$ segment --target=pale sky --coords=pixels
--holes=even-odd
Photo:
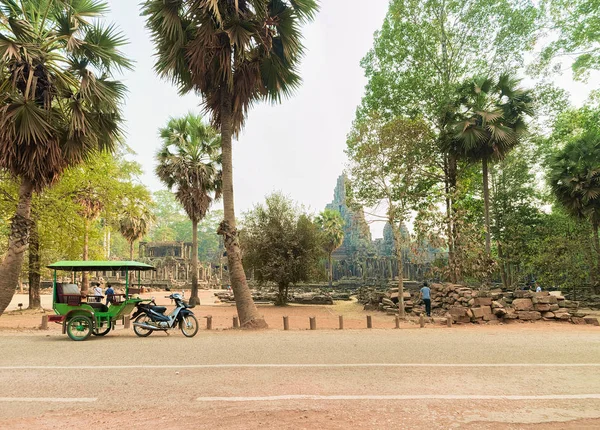
[[[264,103],[256,106],[249,114],[244,131],[234,146],[234,190],[237,215],[264,201],[265,195],[275,191],[281,191],[313,212],[320,212],[332,199],[337,177],[341,174],[345,163],[345,142],[366,84],[360,60],[373,45],[373,34],[382,24],[389,0],[369,0],[367,8],[364,0],[323,0],[315,22],[304,28],[306,52],[301,65],[302,86],[293,97],[274,107]],[[134,159],[142,165],[145,172],[142,181],[153,191],[163,188],[153,172],[155,165],[154,156],[160,144],[158,128],[165,125],[169,118],[183,115],[189,111],[201,113],[200,100],[196,95],[178,96],[176,88],[156,76],[153,70],[153,47],[139,11],[139,0],[109,0],[112,10],[108,20],[115,22],[131,42],[123,51],[136,62],[134,71],[126,73],[123,79],[129,90],[125,110],[127,143],[137,154]],[[590,86],[571,82],[570,76],[566,75],[556,80],[571,92],[573,103],[580,105],[587,96]],[[371,226],[373,237],[382,237],[383,223],[375,223]]]
[[[301,65],[302,86],[293,97],[279,105],[259,104],[251,111],[247,119],[246,126],[238,141],[234,143],[234,190],[237,215],[263,201],[266,194],[279,190],[315,212],[320,212],[332,199],[336,180],[344,168],[346,135],[349,131],[366,83],[359,61],[373,45],[373,34],[381,25],[387,9],[388,0],[369,0],[369,6],[362,0],[327,0],[321,2],[321,9],[315,21],[304,29],[306,53]],[[136,62],[135,71],[126,74],[123,79],[129,90],[125,111],[127,143],[137,154],[135,158],[142,165],[145,172],[142,180],[153,191],[163,187],[153,173],[155,164],[154,156],[159,146],[158,127],[164,126],[171,116],[180,116],[190,111],[201,113],[199,98],[194,95],[179,97],[176,88],[156,76],[153,70],[153,48],[136,0],[110,0],[112,12],[109,19],[117,24],[131,42],[123,51]]]

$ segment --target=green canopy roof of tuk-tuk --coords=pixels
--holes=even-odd
[[[156,270],[153,266],[143,263],[135,261],[95,261],[60,261],[50,264],[48,268],[57,270],[74,271],[78,272],[83,271],[119,271],[124,270],[141,271]]]

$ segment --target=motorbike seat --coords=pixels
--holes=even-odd
[[[162,306],[152,306],[151,309],[152,310],[158,313],[164,313],[167,309],[166,307]]]

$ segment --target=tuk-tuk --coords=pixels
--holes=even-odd
[[[79,341],[88,339],[90,335],[103,336],[109,333],[114,327],[117,320],[130,315],[136,304],[145,300],[132,296],[141,292],[139,271],[155,270],[153,266],[144,263],[133,261],[59,261],[46,267],[53,269],[53,308],[56,314],[49,317],[49,321],[61,323],[63,334],[67,333],[72,340]],[[82,294],[78,286],[74,283],[62,282],[57,282],[57,273],[60,269],[61,271],[78,272],[109,271],[125,272],[125,293],[103,296]],[[138,285],[137,289],[130,287],[130,281],[131,273],[137,273]]]

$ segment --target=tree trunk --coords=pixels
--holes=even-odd
[[[29,239],[29,253],[28,257],[29,275],[29,309],[41,309],[40,288],[40,266],[39,243],[37,220],[33,219]]]
[[[329,252],[328,259],[329,277],[329,286],[331,289],[332,285],[333,272],[332,261],[332,252]]]
[[[389,222],[393,230],[393,235],[395,244],[396,252],[396,256],[398,267],[398,300],[399,318],[405,318],[404,294],[403,281],[404,275],[403,270],[402,247],[402,243],[401,222],[397,227],[394,219],[390,217]]]
[[[82,261],[88,261],[89,243],[89,220],[86,218],[84,218],[84,239]],[[83,271],[82,274],[82,283],[81,292],[86,294],[89,290],[89,275],[87,271]]]
[[[500,243],[497,243],[498,249],[498,253],[500,272],[501,277],[504,288],[510,288],[510,277],[508,269],[509,267],[508,263],[505,260],[502,247]]]
[[[129,250],[130,261],[133,261],[134,244],[134,241],[130,241],[132,242],[129,242],[130,249]]]
[[[232,161],[232,149],[233,119],[231,103],[231,99],[223,97],[221,109],[222,180],[224,213],[224,219],[217,232],[224,237],[224,244],[227,251],[228,267],[231,285],[235,296],[236,305],[241,327],[260,329],[269,327],[259,313],[253,301],[247,282],[242,263],[238,234],[236,227],[234,204]]]
[[[193,233],[192,248],[192,282],[190,302],[191,305],[196,305],[200,304],[200,300],[198,294],[198,238],[197,234],[198,222],[192,219]]]
[[[28,238],[31,221],[30,218],[33,185],[29,180],[23,179],[19,189],[19,199],[15,215],[12,220],[7,252],[0,266],[0,315],[2,314],[14,296],[16,286],[17,286],[23,263],[24,253],[28,244]]]
[[[458,234],[456,224],[456,217],[454,205],[454,201],[457,183],[457,160],[455,156],[451,155],[447,155],[445,162],[446,213],[447,221],[448,246],[449,250],[448,257],[449,275],[451,283],[457,283],[459,279],[459,267]]]
[[[490,202],[489,188],[488,167],[488,160],[485,158],[483,158],[482,163],[483,185],[484,207],[485,233],[485,251],[487,259],[491,259],[491,241],[489,208]]]
[[[593,265],[590,278],[594,292],[594,294],[598,294],[598,288],[597,284],[598,274],[600,271],[600,241],[598,229],[599,225],[597,221],[593,221],[593,246],[596,253],[595,257],[595,265]]]

